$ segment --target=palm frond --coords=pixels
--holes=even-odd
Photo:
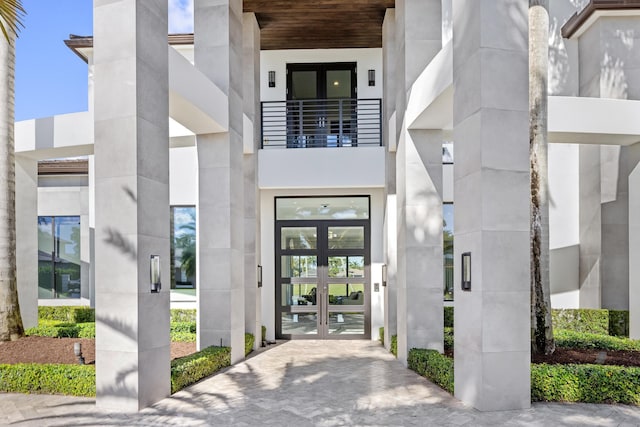
[[[23,18],[26,13],[21,0],[0,0],[0,29],[7,41],[11,40],[9,32],[13,35],[18,36],[19,31],[24,27]]]

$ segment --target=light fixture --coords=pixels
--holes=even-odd
[[[461,289],[464,291],[471,291],[471,252],[466,252],[462,254],[462,261],[461,266],[462,270],[461,279]]]
[[[382,266],[382,286],[385,287],[387,286],[387,266],[388,265],[384,264]]]
[[[375,86],[375,71],[374,69],[370,69],[369,71],[368,69],[368,85],[371,86]]]
[[[82,346],[80,342],[76,342],[75,344],[74,342],[74,355],[75,355],[77,359],[79,364],[83,365],[85,364],[85,360],[82,354]]]
[[[159,293],[161,288],[161,278],[160,259],[160,255],[150,255],[150,289],[151,293]]]
[[[262,267],[263,266],[259,265],[257,267],[257,284],[258,288],[261,288],[262,286]]]
[[[272,88],[276,87],[276,78],[275,71],[269,71],[268,74],[268,87]]]
[[[339,86],[340,82],[339,84],[339,80],[338,82],[337,80],[333,82],[334,87],[335,86]]]

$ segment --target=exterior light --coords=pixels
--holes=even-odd
[[[370,69],[369,71],[368,69],[368,85],[371,86],[375,86],[375,71],[374,69]]]
[[[387,286],[387,266],[388,265],[384,264],[382,266],[382,286],[385,287]]]
[[[85,364],[85,360],[83,356],[82,355],[82,347],[80,342],[76,342],[75,344],[74,342],[74,354],[78,360],[78,364],[84,365]]]
[[[272,88],[276,87],[276,78],[275,71],[269,71],[268,74],[268,87]]]
[[[462,270],[461,281],[461,289],[464,291],[471,291],[471,252],[466,252],[462,254],[462,261],[461,266]]]
[[[257,284],[258,288],[261,288],[262,286],[262,267],[263,266],[259,265],[257,267]]]
[[[161,288],[161,278],[160,259],[160,255],[151,255],[150,260],[150,289],[151,293],[159,293]]]

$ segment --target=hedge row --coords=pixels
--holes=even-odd
[[[435,350],[414,349],[409,350],[407,362],[408,362],[408,367],[420,375],[429,379],[453,395],[454,389],[454,363],[453,359],[441,354]]]
[[[28,329],[24,332],[28,336],[40,336],[58,338],[95,338],[95,323],[91,322],[89,323],[77,323],[73,324],[69,323],[48,324]]]
[[[444,330],[444,349],[447,350],[452,350],[454,346],[454,328],[450,327],[445,327]]]
[[[629,336],[629,312],[621,310],[593,309],[553,309],[552,313],[553,327],[559,329],[572,330],[576,332],[580,332],[618,336]]]
[[[397,358],[398,353],[397,352],[397,335],[392,335],[391,338],[390,352]]]
[[[230,366],[230,348],[226,347],[209,347],[201,351],[185,357],[173,360],[171,363],[171,393],[174,393],[189,385],[193,384],[201,379],[211,375],[225,367]]]
[[[640,368],[603,365],[578,364],[562,365],[532,364],[531,369],[531,395],[532,401],[550,401],[571,402],[640,404]]]
[[[444,307],[444,327],[447,328],[453,328],[454,326],[454,307],[452,306],[448,306]]]
[[[38,306],[38,315],[39,319],[69,323],[80,323],[95,322],[95,311],[93,308],[84,306]]]
[[[196,320],[196,309],[171,309],[170,314],[171,318],[170,319],[171,322],[191,322],[195,324]]]
[[[0,392],[19,393],[60,394],[79,396],[94,397],[96,393],[95,367],[91,365],[43,364],[1,364],[0,369]]]
[[[253,351],[253,350],[255,339],[254,335],[249,333],[245,333],[245,348],[244,346],[245,352],[245,356],[246,356]]]
[[[556,347],[589,349],[612,350],[629,350],[640,351],[640,340],[631,340],[633,339],[590,333],[582,333],[568,330],[554,329],[554,335]]]

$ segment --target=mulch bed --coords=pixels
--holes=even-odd
[[[29,336],[16,341],[8,342],[0,342],[0,364],[33,363],[76,364],[77,360],[73,350],[75,341],[82,343],[82,351],[86,364],[95,364],[95,339],[63,338],[56,338],[33,336]],[[196,352],[196,342],[171,342],[171,359],[185,356]]]
[[[595,349],[579,349],[557,348],[551,356],[537,355],[532,355],[532,362],[536,363],[559,364],[599,364],[625,366],[633,366],[640,367],[640,352],[636,351],[606,351]]]

